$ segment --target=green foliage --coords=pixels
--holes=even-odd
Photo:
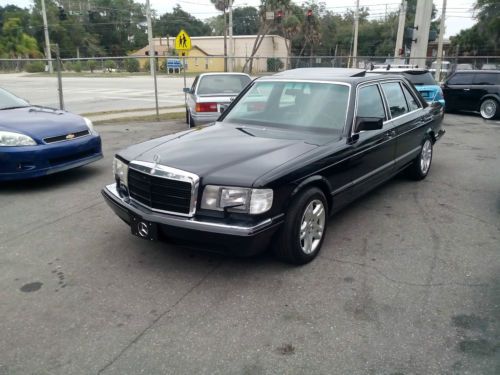
[[[16,17],[12,17],[3,21],[0,37],[0,51],[2,56],[10,58],[25,57],[35,57],[39,56],[38,46],[35,38],[23,32],[23,29],[21,19]]]
[[[104,64],[106,71],[111,72],[116,69],[117,66],[115,61],[111,60],[106,60]]]
[[[174,7],[171,13],[165,13],[157,20],[153,26],[154,36],[176,36],[182,28],[191,36],[197,36],[210,35],[211,33],[210,26],[186,12],[178,5]]]
[[[82,70],[82,63],[79,61],[77,61],[73,63],[72,66],[73,71],[78,72],[76,73],[80,73]]]
[[[253,35],[258,33],[260,22],[258,11],[255,7],[248,6],[244,7],[233,8],[233,35]],[[214,35],[224,35],[224,23],[223,14],[210,18],[207,22],[211,30]]]
[[[284,65],[282,61],[278,58],[267,58],[267,71],[270,72],[277,72],[283,69]]]
[[[86,64],[88,69],[88,71],[89,69],[92,74],[94,71],[97,67],[97,62],[94,60],[88,60],[87,64]]]
[[[140,65],[138,60],[136,59],[129,59],[125,60],[125,69],[128,70],[126,71],[131,73],[134,72],[139,72],[140,68]]]
[[[32,61],[34,62],[27,63],[25,66],[25,68],[26,72],[31,73],[35,73],[44,72],[45,70],[45,63],[42,61]]]

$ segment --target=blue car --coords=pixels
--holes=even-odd
[[[371,70],[370,73],[383,74],[403,75],[406,78],[412,83],[426,101],[429,103],[439,102],[444,109],[445,101],[442,90],[440,86],[429,71],[424,69],[402,68],[391,68],[390,66],[387,68],[379,68]]]
[[[100,135],[94,130],[91,120],[68,112],[55,109],[31,105],[24,100],[0,88],[0,181],[5,181],[34,178],[82,166],[103,158]]]

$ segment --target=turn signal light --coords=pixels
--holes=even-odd
[[[217,103],[197,103],[196,106],[196,112],[217,112]]]

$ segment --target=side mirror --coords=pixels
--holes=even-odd
[[[353,133],[358,133],[362,131],[367,131],[378,130],[383,128],[383,123],[384,119],[383,118],[375,117],[358,117],[356,118],[355,127],[355,132]]]
[[[190,94],[192,92],[191,89],[191,88],[184,87],[183,90],[184,93]]]

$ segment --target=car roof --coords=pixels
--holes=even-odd
[[[483,74],[500,73],[500,70],[480,70],[474,69],[476,70],[458,70],[453,73],[460,73],[467,74],[474,73]]]
[[[413,68],[415,69],[401,68],[392,68],[388,69],[382,68],[375,68],[377,69],[370,70],[369,73],[377,73],[390,74],[391,72],[396,73],[400,73],[415,74],[415,75],[428,73],[429,71],[426,69],[419,69]]]
[[[405,78],[400,75],[394,75],[390,76],[386,75],[366,75],[366,70],[362,69],[334,68],[299,68],[281,72],[273,75],[259,78],[259,81],[291,80],[295,80],[333,82],[340,82],[356,84],[366,81],[396,79]]]
[[[211,72],[207,73],[202,73],[199,75],[200,77],[204,76],[219,75],[238,75],[249,76],[248,74],[239,72]]]

